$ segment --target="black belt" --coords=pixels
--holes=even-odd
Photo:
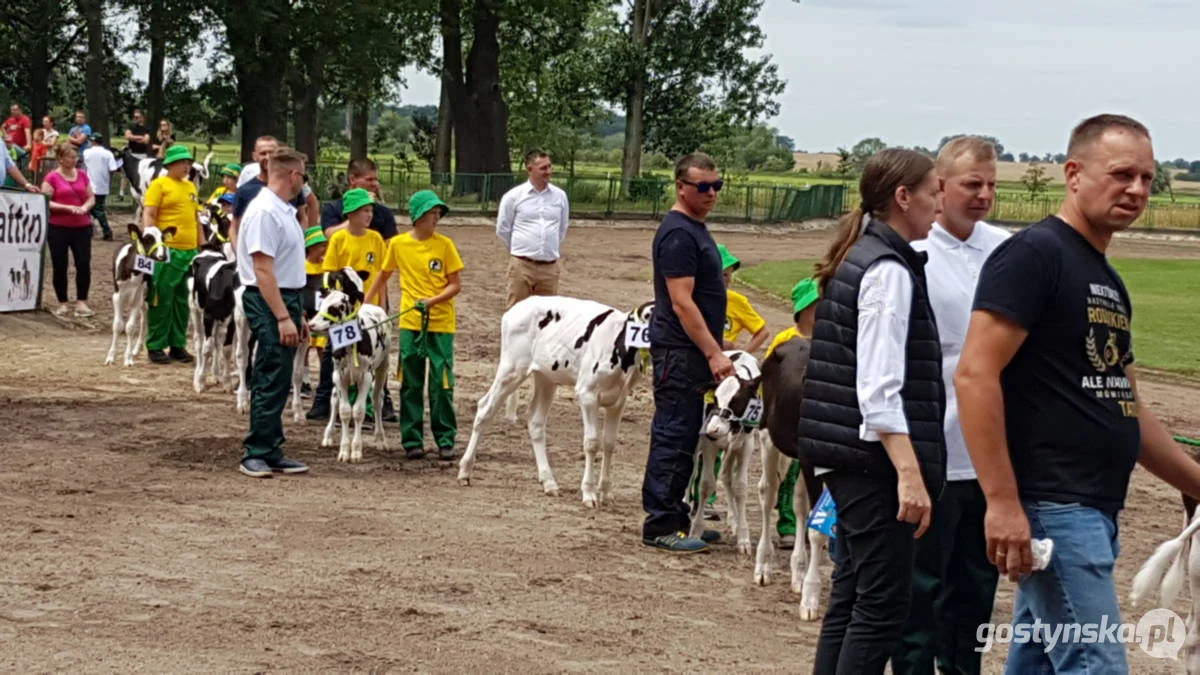
[[[523,261],[539,265],[544,265],[553,264],[557,262],[557,260],[547,260],[549,261],[538,260],[523,256],[513,256],[516,258]]]
[[[301,294],[305,289],[304,287],[296,289],[284,288],[279,289],[281,294]],[[262,295],[258,286],[248,285],[245,287],[247,292],[253,291],[256,294]]]

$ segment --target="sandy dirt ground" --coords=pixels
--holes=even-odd
[[[550,457],[563,494],[542,495],[524,427],[498,422],[486,435],[471,488],[456,485],[456,463],[404,460],[393,427],[388,451],[367,447],[362,465],[337,464],[335,450],[318,449],[320,426],[287,423],[287,452],[312,466],[309,475],[258,481],[235,471],[247,420],[235,412],[232,394],[192,392],[190,366],[150,366],[142,355],[132,369],[102,365],[109,341],[112,244],[96,242],[95,320],[56,321],[48,312],[0,316],[0,345],[8,359],[0,379],[5,438],[0,474],[0,669],[12,672],[348,671],[531,672],[809,670],[819,625],[798,620],[798,600],[782,577],[766,588],[753,585],[751,563],[726,544],[708,554],[682,558],[657,553],[640,545],[640,489],[652,410],[644,379],[625,413],[615,462],[613,502],[594,512],[580,504],[581,424],[577,408],[561,390],[549,423]],[[490,383],[498,354],[498,322],[503,307],[506,255],[483,222],[449,219],[444,226],[466,260],[457,345],[460,452],[468,439],[477,401]],[[649,298],[651,223],[588,227],[581,223],[567,237],[562,293],[631,308]],[[1124,516],[1118,578],[1123,595],[1137,566],[1181,524],[1178,495],[1138,469]],[[717,235],[747,264],[820,255],[828,234],[795,229],[725,227]],[[1185,385],[1146,381],[1142,395],[1176,432],[1200,436],[1200,392]],[[1121,241],[1115,253],[1126,255],[1200,255],[1200,247],[1172,242]],[[774,331],[791,320],[784,302],[750,293]],[[1135,672],[1177,672],[1178,664],[1150,659],[1131,648]],[[1001,582],[996,620],[1011,618],[1012,585]],[[984,657],[988,673],[1002,669],[1003,648]],[[758,527],[757,496],[750,487],[750,519]],[[53,294],[47,279],[44,298],[52,310]],[[1135,621],[1144,609],[1125,610]]]

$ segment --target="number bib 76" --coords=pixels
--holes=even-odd
[[[331,326],[329,330],[329,335],[331,346],[334,350],[339,350],[353,345],[359,342],[363,339],[362,331],[359,323],[356,318],[349,321]]]
[[[625,340],[627,348],[644,349],[648,349],[650,345],[649,323],[630,322],[626,324]]]

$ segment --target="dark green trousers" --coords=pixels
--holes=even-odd
[[[250,427],[244,443],[244,459],[255,458],[274,460],[283,457],[281,448],[285,440],[282,421],[282,415],[290,395],[295,348],[282,345],[279,338],[278,322],[268,304],[256,287],[246,287],[244,305],[250,329],[257,342],[250,380]],[[299,330],[302,319],[302,304],[300,290],[280,290],[288,312]]]
[[[198,249],[188,250],[171,249],[169,262],[156,264],[152,280],[152,288],[148,302],[146,347],[148,351],[159,351],[169,348],[186,349],[190,311],[188,297],[187,276]],[[194,349],[200,349],[201,345],[194,345]]]
[[[400,392],[400,423],[402,448],[424,448],[424,402],[426,379],[428,383],[431,433],[438,448],[453,448],[456,442],[457,422],[453,399],[454,387],[454,334],[428,332],[425,336],[426,355],[419,353],[418,346],[419,331],[401,329],[399,369],[401,381]]]
[[[791,535],[797,535],[797,517],[794,507],[794,491],[796,483],[799,479],[801,468],[798,460],[791,460],[788,470],[779,488],[777,503],[776,507],[778,511],[777,531],[780,536]],[[819,496],[810,496],[810,500],[814,503]]]
[[[978,626],[991,620],[998,575],[998,569],[987,560],[984,527],[986,502],[977,480],[948,482],[941,498],[934,506],[929,530],[916,542],[914,578],[909,616],[901,642],[892,660],[892,672],[898,675],[934,673],[935,656],[942,673],[980,674],[982,654],[974,649],[982,644],[975,640]]]

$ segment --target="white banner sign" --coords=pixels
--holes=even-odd
[[[41,288],[41,253],[47,231],[47,212],[46,199],[41,195],[0,189],[0,312],[35,310]]]

